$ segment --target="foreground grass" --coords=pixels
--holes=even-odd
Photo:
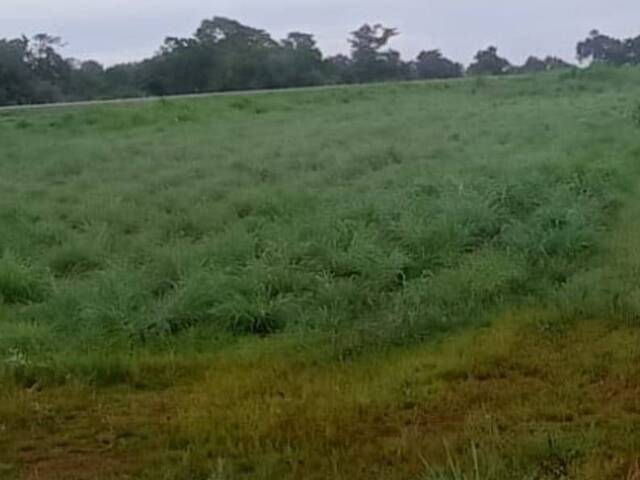
[[[578,73],[522,78],[382,86],[295,94],[6,115],[0,121],[0,478],[121,478],[210,479],[214,478],[601,479],[635,478],[638,437],[637,373],[640,308],[637,187],[640,144],[635,114],[640,93],[637,70],[593,70]]]
[[[551,325],[535,320],[537,313],[519,312],[501,319],[495,327],[463,335],[435,346],[364,358],[345,364],[332,364],[283,348],[265,350],[259,346],[212,361],[195,381],[178,380],[170,389],[141,390],[128,387],[94,390],[78,384],[43,390],[12,390],[3,393],[0,411],[3,421],[0,460],[6,468],[21,468],[26,478],[88,479],[93,478],[243,478],[478,478],[517,478],[559,479],[564,478],[621,479],[633,470],[640,445],[638,395],[639,330],[595,321],[570,325]]]

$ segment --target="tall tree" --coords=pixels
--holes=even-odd
[[[38,78],[44,81],[59,85],[68,80],[71,68],[68,62],[58,53],[57,48],[63,47],[64,45],[60,37],[55,37],[41,32],[41,34],[35,35],[30,43],[28,56],[27,57],[28,62]]]
[[[392,38],[398,35],[397,29],[384,27],[380,24],[372,25],[366,24],[352,33],[349,41],[351,45],[353,77],[356,81],[361,82],[396,79],[407,75],[408,69],[403,63],[398,52],[393,50],[382,50]]]
[[[279,47],[278,43],[265,31],[244,25],[239,22],[223,17],[215,17],[210,20],[204,20],[194,35],[195,40],[200,44],[208,48],[210,52],[218,57],[215,79],[215,88],[225,90],[236,89],[259,88],[271,86],[267,64],[268,55]]]
[[[203,44],[222,44],[233,45],[238,48],[246,49],[257,48],[269,48],[277,46],[277,44],[266,31],[247,26],[235,20],[224,17],[214,17],[210,19],[203,20],[194,35],[195,40]]]

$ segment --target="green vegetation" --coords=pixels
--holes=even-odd
[[[0,432],[0,478],[120,478],[209,479],[213,478],[604,479],[634,478],[640,443],[637,416],[640,299],[636,187],[640,138],[637,122],[640,70],[602,68],[525,77],[395,84],[243,97],[227,97],[0,115]]]

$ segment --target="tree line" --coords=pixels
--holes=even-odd
[[[398,35],[398,30],[379,25],[366,24],[350,34],[350,55],[324,56],[311,33],[291,32],[283,40],[276,40],[266,31],[248,26],[229,18],[215,17],[203,21],[195,33],[189,38],[168,37],[155,55],[142,61],[116,65],[108,68],[93,60],[83,61],[63,57],[60,52],[64,44],[59,37],[41,34],[32,38],[0,39],[0,105],[9,105],[126,97],[240,90],[295,87],[402,80],[455,78],[467,75],[504,75],[518,73],[533,73],[575,67],[559,58],[550,56],[542,59],[531,55],[523,65],[517,66],[500,56],[497,48],[492,46],[477,53],[468,68],[444,56],[439,49],[423,51],[413,60],[404,61],[399,52],[388,47],[390,40]],[[621,40],[594,31],[577,45],[577,57],[580,62],[587,60],[614,65],[640,64],[640,37]]]

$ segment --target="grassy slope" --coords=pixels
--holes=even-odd
[[[629,117],[638,92],[636,72],[593,71],[581,75],[387,86],[246,99],[225,99],[0,117],[1,246],[0,277],[0,344],[5,388],[0,399],[0,475],[42,478],[110,478],[128,474],[151,478],[468,478],[547,478],[622,478],[633,470],[640,439],[637,433],[639,333],[634,326],[640,307],[637,277],[635,182],[637,178],[638,131]],[[280,336],[261,339],[244,336],[276,332]],[[460,325],[479,326],[455,334]]]

